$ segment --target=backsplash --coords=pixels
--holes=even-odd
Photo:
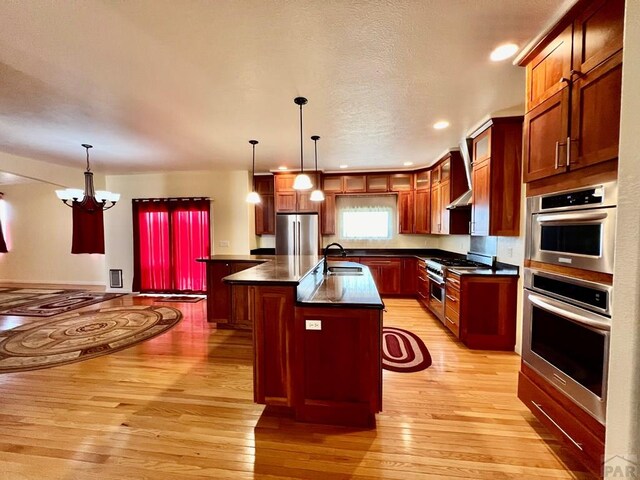
[[[336,242],[340,243],[344,248],[365,248],[369,249],[382,248],[438,248],[438,241],[437,237],[428,235],[413,235],[397,234],[386,240],[363,240],[365,239],[351,240],[342,239],[335,235],[322,237],[322,243],[325,245],[329,243]]]

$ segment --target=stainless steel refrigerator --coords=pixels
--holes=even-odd
[[[276,255],[313,255],[318,253],[319,237],[319,218],[317,213],[293,213],[289,214],[279,213],[276,216]]]

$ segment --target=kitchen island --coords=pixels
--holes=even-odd
[[[253,329],[254,357],[254,402],[286,411],[298,421],[369,427],[375,426],[375,414],[382,409],[382,371],[381,354],[383,305],[368,267],[352,262],[330,262],[331,271],[323,274],[323,259],[316,256],[273,256],[269,258],[252,259],[263,263],[225,277],[224,281],[234,289],[246,289],[250,317]]]

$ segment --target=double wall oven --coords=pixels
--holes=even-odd
[[[524,322],[522,357],[524,362],[601,423],[605,424],[606,398],[613,288],[609,285],[586,280],[594,276],[586,272],[580,275],[581,270],[609,274],[613,273],[617,193],[617,183],[610,182],[574,190],[528,198],[527,233],[526,238],[527,258],[538,263],[531,264],[541,269],[526,268],[524,278]],[[580,270],[565,270],[556,268],[545,268],[544,264],[559,265],[576,268]]]

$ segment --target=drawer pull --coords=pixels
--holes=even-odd
[[[457,299],[456,298],[449,295],[446,295],[446,298],[449,300],[453,302],[457,302]]]
[[[447,316],[445,316],[446,320],[452,324],[455,325],[457,324]]]
[[[580,450],[583,451],[583,448],[581,444],[577,442],[555,421],[553,419],[550,415],[545,412],[541,405],[531,400],[532,405],[536,407],[556,428]]]
[[[424,299],[427,299],[427,295],[426,297],[422,292],[418,291],[418,293],[417,291],[418,295]]]

